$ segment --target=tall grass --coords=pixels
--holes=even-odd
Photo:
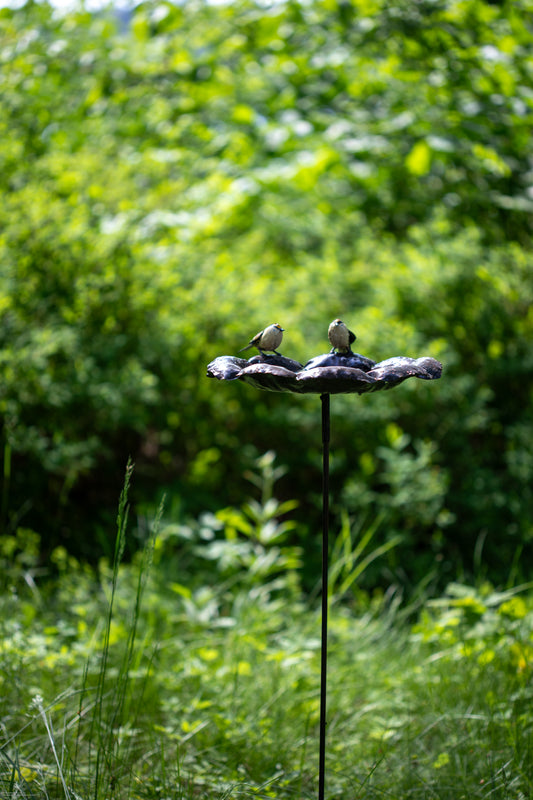
[[[129,464],[117,516],[117,532],[113,563],[102,562],[96,576],[62,552],[54,556],[59,577],[49,584],[37,581],[37,589],[16,575],[29,560],[19,559],[0,597],[0,715],[1,719],[0,796],[4,798],[127,800],[166,798],[177,800],[263,798],[302,800],[316,797],[320,666],[320,612],[303,598],[298,581],[298,553],[291,545],[287,506],[275,500],[271,461],[264,459],[254,477],[262,498],[181,526],[165,518],[160,506],[143,550],[130,564],[123,561],[132,468]],[[381,555],[371,551],[374,526],[357,532],[346,521],[333,546],[329,660],[326,795],[332,800],[497,798],[523,800],[532,796],[532,745],[533,595],[529,586],[497,593],[492,587],[451,585],[444,597],[424,599],[414,624],[394,594],[369,597],[354,589],[362,566]]]
[[[119,663],[109,670],[110,645],[115,614],[115,600],[118,586],[120,566],[124,555],[129,511],[128,496],[134,465],[128,461],[124,484],[119,501],[114,556],[110,579],[110,591],[102,647],[99,657],[100,664],[88,739],[88,775],[94,775],[94,799],[117,796],[116,787],[124,783],[123,764],[128,762],[127,745],[128,737],[124,737],[125,730],[133,727],[142,702],[144,681],[148,680],[151,671],[153,656],[149,657],[142,680],[136,682],[137,693],[133,696],[131,690],[132,667],[138,669],[146,642],[136,651],[138,626],[142,599],[150,571],[156,534],[163,509],[162,504],[158,511],[152,533],[143,550],[139,565],[133,605],[125,632],[125,642]]]

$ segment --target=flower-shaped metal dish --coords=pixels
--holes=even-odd
[[[364,356],[350,352],[345,354],[328,353],[313,358],[304,365],[283,356],[260,354],[248,360],[232,356],[220,356],[207,366],[207,376],[228,381],[237,379],[264,390],[283,392],[329,394],[348,393],[360,394],[394,387],[411,377],[427,380],[440,379],[443,365],[434,358],[426,357],[415,359],[404,356],[393,357],[377,363]]]

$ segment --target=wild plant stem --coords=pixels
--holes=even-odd
[[[93,715],[89,740],[92,747],[92,736],[95,723],[97,727],[96,731],[98,744],[94,774],[94,800],[98,800],[100,793],[102,774],[102,763],[110,770],[113,755],[113,728],[103,724],[104,712],[103,704],[106,687],[111,632],[114,610],[114,603],[118,581],[119,569],[125,549],[128,514],[128,493],[134,466],[130,458],[128,459],[125,475],[124,484],[120,497],[117,519],[117,532],[114,555],[110,598],[105,628],[101,662],[97,687],[97,699]]]
[[[322,486],[323,498],[322,517],[323,521],[322,542],[322,588],[321,661],[320,711],[319,770],[318,800],[324,800],[325,776],[326,726],[327,674],[327,648],[328,612],[328,576],[329,532],[329,453],[330,431],[330,395],[324,393],[321,397],[322,405],[322,439],[323,455]]]

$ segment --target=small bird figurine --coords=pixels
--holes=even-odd
[[[256,347],[260,353],[267,351],[273,352],[280,356],[276,349],[276,348],[280,346],[283,336],[284,329],[279,324],[275,323],[270,325],[255,335],[245,347],[238,351],[242,352],[252,347]]]
[[[344,322],[340,319],[336,319],[329,325],[328,332],[328,338],[332,348],[331,353],[335,353],[335,350],[340,353],[347,353],[351,352],[350,345],[355,341],[356,337],[354,333],[348,329]]]

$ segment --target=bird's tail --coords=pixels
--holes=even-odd
[[[250,343],[243,348],[238,351],[238,352],[242,352],[247,350],[251,348],[252,346],[252,344]]]

